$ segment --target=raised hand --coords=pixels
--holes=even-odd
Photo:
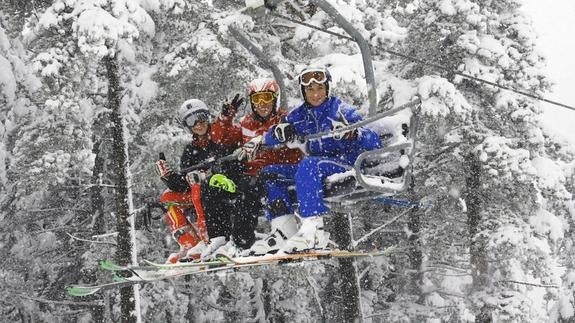
[[[240,98],[240,94],[239,93],[234,96],[234,97],[231,102],[232,103],[225,102],[222,106],[222,115],[227,116],[234,116],[237,112],[239,108],[242,104],[244,101],[244,97]]]
[[[165,178],[170,175],[172,171],[168,163],[166,162],[164,153],[161,152],[159,155],[159,159],[155,162],[155,168],[157,173],[161,178]]]

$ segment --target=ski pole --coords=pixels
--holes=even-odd
[[[386,197],[379,197],[372,200],[385,205],[397,206],[402,207],[415,207],[423,209],[433,208],[433,204],[414,201],[408,200],[397,199]]]
[[[224,156],[220,158],[211,157],[202,162],[180,170],[181,173],[188,173],[195,170],[206,168],[210,168],[212,165],[217,164],[224,163],[222,162],[237,160],[237,156],[234,152],[232,154]]]

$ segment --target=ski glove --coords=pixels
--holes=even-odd
[[[241,161],[245,159],[246,157],[246,155],[243,149],[243,147],[242,147],[235,149],[232,153],[232,155],[236,157],[238,161]]]
[[[358,138],[359,133],[357,128],[355,129],[350,130],[346,132],[345,132],[342,138],[345,140],[354,140]]]
[[[345,139],[346,140],[353,140],[357,138],[358,136],[358,129],[356,128],[341,132],[337,132],[337,130],[348,126],[349,124],[342,115],[342,121],[335,120],[331,120],[332,124],[331,132],[332,131],[334,131],[333,138],[337,140]]]
[[[260,135],[253,138],[246,142],[242,148],[245,157],[250,161],[254,159],[259,149],[263,142],[263,136]]]
[[[232,103],[225,102],[222,106],[222,115],[227,117],[231,116],[235,116],[239,108],[243,102],[245,98],[240,98],[240,93],[236,94],[231,102]]]
[[[158,175],[162,178],[165,178],[172,174],[172,171],[170,167],[166,161],[162,159],[160,159],[155,162],[156,171]]]
[[[282,143],[291,142],[295,141],[296,137],[296,134],[294,126],[288,123],[279,123],[274,129],[274,136],[278,141]]]
[[[186,178],[187,182],[191,185],[195,184],[200,183],[206,180],[207,177],[209,177],[207,173],[203,171],[199,170],[195,170],[188,173],[187,172]]]

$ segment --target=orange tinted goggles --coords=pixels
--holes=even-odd
[[[250,97],[251,102],[256,105],[265,104],[271,103],[275,98],[274,94],[275,93],[267,91],[269,92],[259,92],[253,93]]]
[[[301,74],[300,80],[300,84],[304,86],[308,86],[313,82],[317,83],[318,84],[322,84],[326,82],[327,78],[326,73],[322,71],[308,71],[310,72],[305,72]]]

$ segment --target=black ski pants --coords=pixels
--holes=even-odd
[[[239,247],[245,249],[249,248],[255,241],[255,230],[258,222],[258,218],[262,213],[263,206],[261,200],[265,194],[262,185],[253,177],[245,176],[240,179],[235,181],[238,189],[236,193],[231,193],[206,185],[202,185],[202,202],[206,218],[206,223],[208,234],[211,238],[223,236],[228,240],[233,239],[234,243]]]

